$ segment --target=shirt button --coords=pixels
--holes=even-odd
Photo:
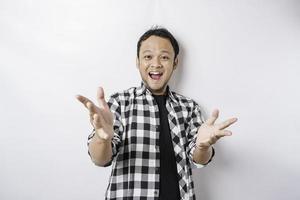
[[[156,130],[159,131],[159,125],[156,125]]]
[[[158,191],[156,190],[155,189],[154,193],[157,197],[158,194]]]

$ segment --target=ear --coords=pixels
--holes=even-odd
[[[177,67],[178,63],[178,57],[176,57],[174,61],[173,68],[174,71]]]

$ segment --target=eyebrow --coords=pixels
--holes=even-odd
[[[170,52],[166,50],[163,50],[160,52],[165,53],[171,54],[170,53]],[[151,50],[146,50],[141,53],[151,52]]]

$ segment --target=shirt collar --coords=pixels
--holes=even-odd
[[[137,87],[136,91],[136,95],[139,96],[143,94],[153,95],[152,94],[152,92],[148,89],[143,81],[141,81],[141,85],[138,87]],[[172,90],[171,92],[170,88],[168,84],[166,89],[167,97],[169,97],[173,102],[177,103],[178,101],[175,96],[174,97]]]

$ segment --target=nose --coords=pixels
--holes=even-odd
[[[153,59],[151,65],[151,67],[162,67],[161,63],[159,59],[159,57],[158,59],[157,57]]]

